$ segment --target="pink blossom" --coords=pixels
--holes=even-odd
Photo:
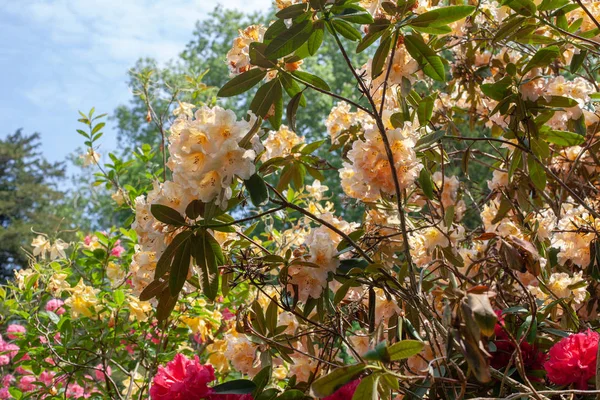
[[[46,386],[50,386],[52,385],[54,380],[55,372],[49,371],[45,371],[40,374],[40,375],[38,379],[40,381],[46,385]]]
[[[110,376],[112,373],[111,367],[107,366],[105,371],[103,364],[99,364],[95,367],[97,368],[94,372],[96,380],[100,381],[104,381],[105,379],[105,373],[106,371],[106,375]]]
[[[51,299],[46,305],[45,309],[48,311],[53,312],[58,315],[62,315],[65,311],[66,310],[62,307],[64,303],[62,300],[58,299]]]
[[[17,345],[10,343],[5,342],[0,339],[0,366],[9,364],[13,357],[17,354],[20,349]]]
[[[84,243],[87,247],[88,246],[95,240],[93,239],[98,239],[94,236],[88,235],[84,238]]]
[[[210,364],[202,365],[197,355],[193,359],[189,359],[182,354],[177,354],[174,359],[164,366],[159,366],[150,389],[150,396],[152,400],[193,400],[206,397],[211,394],[212,389],[208,387],[208,383],[215,379],[214,370]]]
[[[347,400],[352,399],[353,395],[361,380],[360,379],[356,379],[344,385],[331,395],[324,398],[321,400]]]
[[[24,326],[17,324],[10,324],[7,328],[6,333],[8,338],[11,339],[17,339],[21,337],[26,333],[26,329]]]
[[[7,387],[11,386],[14,381],[16,380],[14,376],[10,374],[8,374],[3,377],[2,378],[1,382],[3,387]]]
[[[26,375],[22,377],[21,377],[19,381],[17,386],[21,391],[28,392],[33,391],[36,387],[33,383],[37,380],[35,376],[31,375]]]
[[[544,365],[549,380],[558,385],[566,385],[574,383],[578,389],[587,389],[588,386],[587,381],[595,375],[598,346],[600,336],[596,331],[588,330],[589,331],[570,335],[562,339],[551,348],[548,353],[549,359]]]
[[[112,256],[119,258],[125,250],[125,248],[124,247],[120,245],[120,240],[117,240],[113,248],[111,249],[110,254]]]
[[[4,400],[5,399],[10,399],[11,397],[11,395],[8,389],[9,388],[3,387],[5,388],[0,388],[0,399]]]
[[[76,398],[76,399],[84,396],[85,392],[84,388],[78,384],[77,383],[73,383],[68,386],[66,391],[65,394],[67,398]]]
[[[228,308],[224,308],[222,311],[222,316],[224,320],[230,320],[234,318],[235,318],[235,314],[231,312]]]

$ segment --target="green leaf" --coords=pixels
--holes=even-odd
[[[253,87],[266,77],[267,71],[256,68],[253,68],[233,78],[222,87],[216,95],[220,97],[229,97],[241,94]]]
[[[405,359],[420,353],[424,347],[424,343],[419,341],[413,340],[403,340],[388,347],[388,351],[389,355],[391,361]]]
[[[169,279],[169,288],[171,296],[175,297],[178,295],[186,281],[189,270],[191,257],[190,250],[190,245],[191,241],[188,240],[184,242],[183,246],[179,247],[174,256]]]
[[[426,12],[413,19],[409,24],[410,26],[419,27],[440,27],[464,18],[473,13],[475,6],[458,5],[454,6],[443,7]]]
[[[538,5],[538,10],[543,11],[547,11],[557,9],[562,7],[570,3],[570,1],[568,0],[543,0],[539,6]]]
[[[378,391],[378,385],[380,374],[372,374],[362,379],[352,397],[352,400],[379,400]]]
[[[338,368],[326,375],[314,381],[311,386],[311,392],[314,397],[321,398],[329,396],[342,386],[349,382],[366,369],[366,364],[357,364]]]
[[[124,303],[125,297],[123,290],[118,289],[113,292],[115,303],[119,306],[120,306]]]
[[[191,231],[185,231],[178,234],[171,242],[167,247],[161,256],[156,265],[155,273],[154,278],[156,280],[164,275],[168,271],[169,271],[175,255],[179,250],[190,239],[193,234]]]
[[[371,71],[371,76],[373,79],[379,75],[382,71],[386,60],[390,52],[391,42],[392,44],[392,38],[389,36],[382,40],[375,53],[372,60]]]
[[[301,15],[307,11],[307,3],[301,3],[299,4],[295,4],[285,8],[276,13],[276,17],[280,19],[292,19],[297,17]]]
[[[318,50],[323,42],[324,34],[324,27],[322,21],[318,21],[314,24],[314,28],[308,40],[308,51],[310,55],[315,55]]]
[[[546,106],[555,107],[559,107],[568,108],[573,107],[578,105],[578,102],[574,99],[562,96],[551,96],[548,98],[544,96],[540,96],[540,97],[536,102],[537,104]]]
[[[419,184],[423,192],[427,198],[431,200],[434,199],[433,183],[430,174],[424,167],[420,172],[418,179]]]
[[[370,24],[374,22],[372,15],[368,11],[364,10],[358,10],[350,8],[344,10],[342,14],[335,15],[335,19],[336,18],[342,19],[346,21],[358,24]]]
[[[302,81],[306,83],[310,84],[320,89],[327,91],[331,91],[331,89],[327,83],[324,80],[317,76],[304,71],[299,71],[297,70],[292,72],[292,76],[293,75],[298,78]]]
[[[289,126],[292,131],[296,132],[296,117],[297,111],[303,97],[303,92],[299,92],[293,96],[288,105],[286,109],[287,120]]]
[[[169,225],[177,226],[181,226],[186,225],[185,219],[180,213],[173,209],[167,206],[159,204],[151,204],[151,212],[154,217],[159,221]]]
[[[278,397],[277,400],[300,400],[306,398],[306,395],[301,391],[297,389],[290,389],[292,390],[287,390]]]
[[[209,233],[203,230],[199,232],[193,237],[192,254],[200,271],[200,281],[204,295],[209,299],[213,301],[216,298],[218,290],[219,274],[217,263],[217,258],[211,244],[210,238],[214,239]]]
[[[198,200],[192,200],[194,201],[190,202],[186,208],[185,212],[188,218],[194,220],[203,215],[204,213],[205,204],[202,201]]]
[[[271,60],[280,58],[286,56],[302,46],[309,38],[312,32],[313,27],[312,22],[308,20],[303,21],[294,25],[284,32],[276,36],[267,46],[265,52],[265,56]]]
[[[529,176],[534,185],[538,190],[543,191],[545,188],[547,179],[546,174],[543,168],[534,158],[530,156],[527,160],[528,167],[529,171]]]
[[[249,53],[250,63],[255,66],[269,69],[270,68],[275,68],[278,62],[267,59],[265,53],[267,45],[264,43],[252,42],[249,47]]]
[[[506,0],[501,3],[506,6],[512,9],[519,14],[529,17],[534,15],[536,11],[536,7],[532,0]]]
[[[250,110],[256,115],[262,118],[266,117],[270,110],[272,105],[282,97],[282,88],[279,79],[273,79],[259,88],[250,105]]]
[[[404,37],[406,48],[413,58],[419,62],[419,64],[423,65],[423,69],[426,74],[435,80],[443,82],[445,81],[445,72],[443,63],[440,56],[439,56],[424,42],[420,36],[412,34]]]
[[[268,192],[267,187],[262,177],[255,173],[247,181],[246,179],[244,183],[250,194],[251,201],[255,206],[259,206],[265,202],[268,198]]]
[[[370,32],[365,35],[357,46],[356,51],[356,53],[360,53],[366,49],[370,46],[382,36],[385,31],[386,30],[379,30],[381,31]]]
[[[559,57],[560,51],[557,46],[553,45],[538,50],[528,63],[522,73],[523,75],[532,69],[538,67],[538,68],[545,67],[551,63],[554,60]]]
[[[362,34],[350,23],[343,20],[337,19],[332,19],[331,23],[334,29],[344,37],[347,39],[354,41],[360,41],[362,38]]]
[[[587,56],[587,51],[581,49],[579,53],[573,55],[570,65],[569,69],[571,73],[575,74],[580,68],[583,64]]]
[[[434,104],[434,96],[427,96],[420,101],[417,110],[418,119],[421,126],[427,125],[431,118],[433,112]]]
[[[485,95],[497,101],[503,100],[509,93],[508,89],[512,83],[512,79],[507,76],[497,82],[493,83],[482,84],[480,88]]]
[[[579,145],[585,142],[585,137],[576,133],[572,132],[564,131],[551,130],[547,131],[540,131],[540,137],[548,142],[562,146],[572,146]]]
[[[250,380],[244,379],[239,379],[237,380],[230,381],[217,385],[212,388],[215,394],[245,394],[252,393],[256,387],[256,384]]]
[[[432,27],[434,26],[429,26],[425,27],[413,27],[414,30],[421,33],[425,33],[435,35],[444,35],[452,32],[452,29],[448,26]]]

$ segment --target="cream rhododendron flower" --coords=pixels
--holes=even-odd
[[[83,166],[85,167],[96,164],[100,161],[100,154],[90,148],[86,153],[80,156],[80,158],[82,161]]]
[[[562,299],[571,300],[576,304],[580,304],[585,300],[588,293],[586,289],[587,285],[582,276],[582,271],[572,276],[566,273],[553,273],[543,287],[540,285],[536,286],[532,285],[528,286],[529,290],[539,299],[545,301],[552,301],[556,299]]]
[[[147,301],[140,301],[137,297],[129,295],[127,298],[127,305],[130,312],[129,318],[133,321],[137,321],[142,322],[147,321],[153,309],[151,303]]]
[[[278,157],[285,157],[291,154],[292,148],[301,143],[304,143],[304,138],[299,136],[285,125],[283,125],[276,131],[270,131],[267,137],[264,141],[265,152],[262,157],[263,161]]]
[[[264,34],[267,28],[262,25],[251,25],[243,30],[239,30],[239,36],[235,38],[231,49],[227,54],[227,63],[232,75],[237,75],[247,71],[253,66],[250,63],[250,51],[249,47],[252,42],[262,42]]]
[[[100,290],[87,285],[81,279],[75,287],[68,289],[70,293],[70,297],[65,300],[65,305],[70,307],[73,318],[77,318],[81,316],[90,317],[94,316],[96,313],[96,307],[100,304],[97,295]]]

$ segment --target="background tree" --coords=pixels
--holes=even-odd
[[[74,207],[71,207],[66,194],[57,189],[59,183],[65,180],[65,165],[61,162],[51,163],[42,157],[39,149],[41,145],[39,133],[26,135],[20,130],[0,140],[0,227],[0,281],[12,274],[12,269],[26,266],[28,262],[27,255],[23,248],[28,250],[36,231],[50,234],[74,228]]]

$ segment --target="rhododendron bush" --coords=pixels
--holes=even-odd
[[[552,396],[596,396],[600,391],[598,376],[600,249],[600,159],[597,66],[600,44],[600,3],[578,0],[512,0],[463,3],[407,0],[276,0],[277,12],[268,26],[242,27],[225,58],[232,77],[218,92],[220,99],[252,92],[249,110],[227,110],[216,101],[189,103],[174,95],[170,119],[158,114],[148,103],[148,118],[162,128],[163,147],[141,149],[135,156],[144,162],[152,151],[160,153],[164,165],[147,171],[152,187],[121,185],[119,177],[131,163],[110,155],[112,162],[101,166],[97,143],[104,125],[93,111],[79,119],[87,126],[85,163],[98,167],[97,183],[113,191],[118,208],[134,210],[133,225],[82,236],[79,244],[41,235],[34,241],[31,268],[17,272],[16,280],[2,291],[4,314],[0,361],[4,375],[0,398],[230,399],[560,398]],[[354,78],[352,97],[333,92],[325,80],[305,68],[304,60],[318,57],[323,40],[334,40]],[[312,91],[337,101],[319,132],[306,132],[296,121]],[[335,210],[331,195],[342,192],[345,208]],[[365,65],[354,65],[353,52],[369,55]],[[474,168],[486,171],[486,181],[471,179]],[[334,177],[341,192],[325,186],[325,177]],[[364,212],[357,219],[350,209]]]

